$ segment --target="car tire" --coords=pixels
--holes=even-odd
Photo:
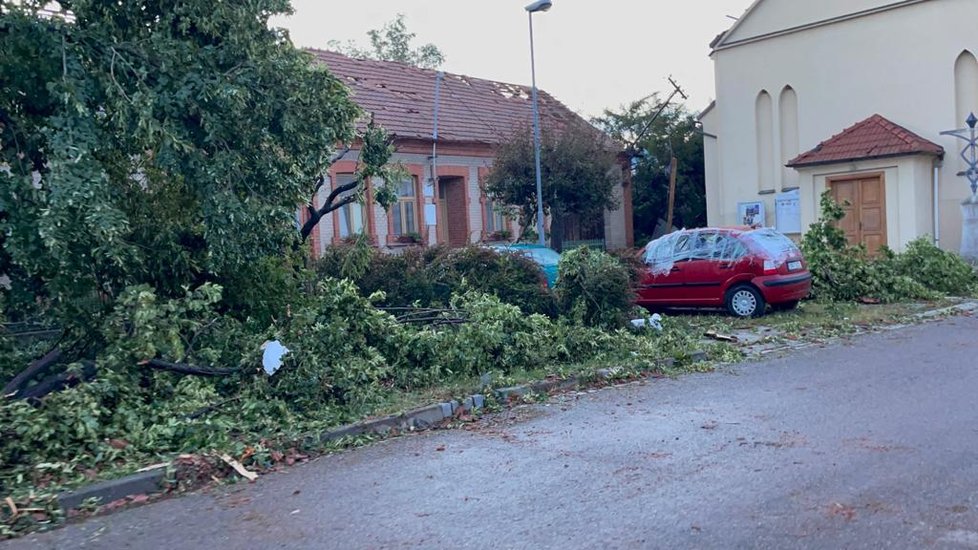
[[[772,304],[772,309],[783,312],[792,311],[796,309],[799,304],[798,300],[791,301],[777,304]]]
[[[725,300],[726,308],[731,315],[742,318],[760,317],[764,314],[766,305],[763,297],[759,291],[754,287],[750,285],[739,285],[729,290],[726,295]]]

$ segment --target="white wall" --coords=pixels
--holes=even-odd
[[[760,0],[751,14],[729,34],[725,41],[728,43],[745,40],[783,30],[802,26],[855,13],[900,3],[896,0]]]
[[[710,224],[734,224],[738,201],[768,200],[766,211],[773,213],[773,196],[757,195],[761,172],[755,159],[759,158],[756,105],[759,92],[766,89],[775,100],[773,128],[781,129],[780,91],[790,85],[797,94],[797,130],[799,151],[805,151],[867,117],[877,113],[942,146],[953,156],[961,147],[953,138],[941,136],[939,132],[964,125],[957,119],[955,65],[962,51],[976,48],[974,25],[978,19],[978,0],[930,0],[889,11],[725,49],[714,52],[718,106],[703,123],[705,131],[720,135],[715,153],[707,149],[707,166],[716,163],[720,177],[707,173],[708,194],[720,198],[709,212]],[[971,193],[964,181],[948,169],[942,171],[941,187],[943,246],[956,250],[960,240],[960,213],[957,204]],[[841,6],[862,6],[863,0],[816,2],[796,0],[764,0],[771,11],[777,3],[779,9],[819,10],[830,16]],[[783,140],[774,139],[778,191],[792,184],[781,170]],[[909,223],[916,228],[921,226],[913,215]]]

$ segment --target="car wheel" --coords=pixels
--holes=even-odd
[[[757,289],[752,286],[746,285],[743,285],[732,288],[726,295],[726,305],[727,309],[732,315],[743,318],[758,317],[764,314],[766,304],[765,303],[763,297]]]
[[[783,312],[795,310],[799,304],[799,300],[790,301],[778,304],[772,304],[772,308],[777,311],[783,311]]]

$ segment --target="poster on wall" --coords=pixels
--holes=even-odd
[[[765,207],[764,202],[760,201],[754,202],[742,202],[738,203],[738,224],[743,226],[752,227],[763,227],[765,224]]]
[[[799,191],[795,190],[781,194],[776,197],[776,228],[779,232],[787,234],[794,234],[801,233],[802,229],[800,206],[800,196]]]

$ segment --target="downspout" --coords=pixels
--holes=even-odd
[[[437,149],[440,101],[440,93],[441,85],[444,75],[444,71],[437,71],[436,76],[434,103],[433,123],[432,140],[433,140],[430,171],[431,203],[436,205],[438,192],[437,185],[438,180],[437,175]],[[434,225],[437,227],[437,208],[435,208],[435,224],[430,224],[426,216],[425,222],[427,226]],[[437,240],[437,230],[436,232],[436,242]],[[425,240],[428,240],[427,235]]]
[[[940,207],[939,190],[940,172],[942,164],[942,160],[939,156],[934,162],[933,169],[933,218],[933,230],[934,246],[940,247]]]

